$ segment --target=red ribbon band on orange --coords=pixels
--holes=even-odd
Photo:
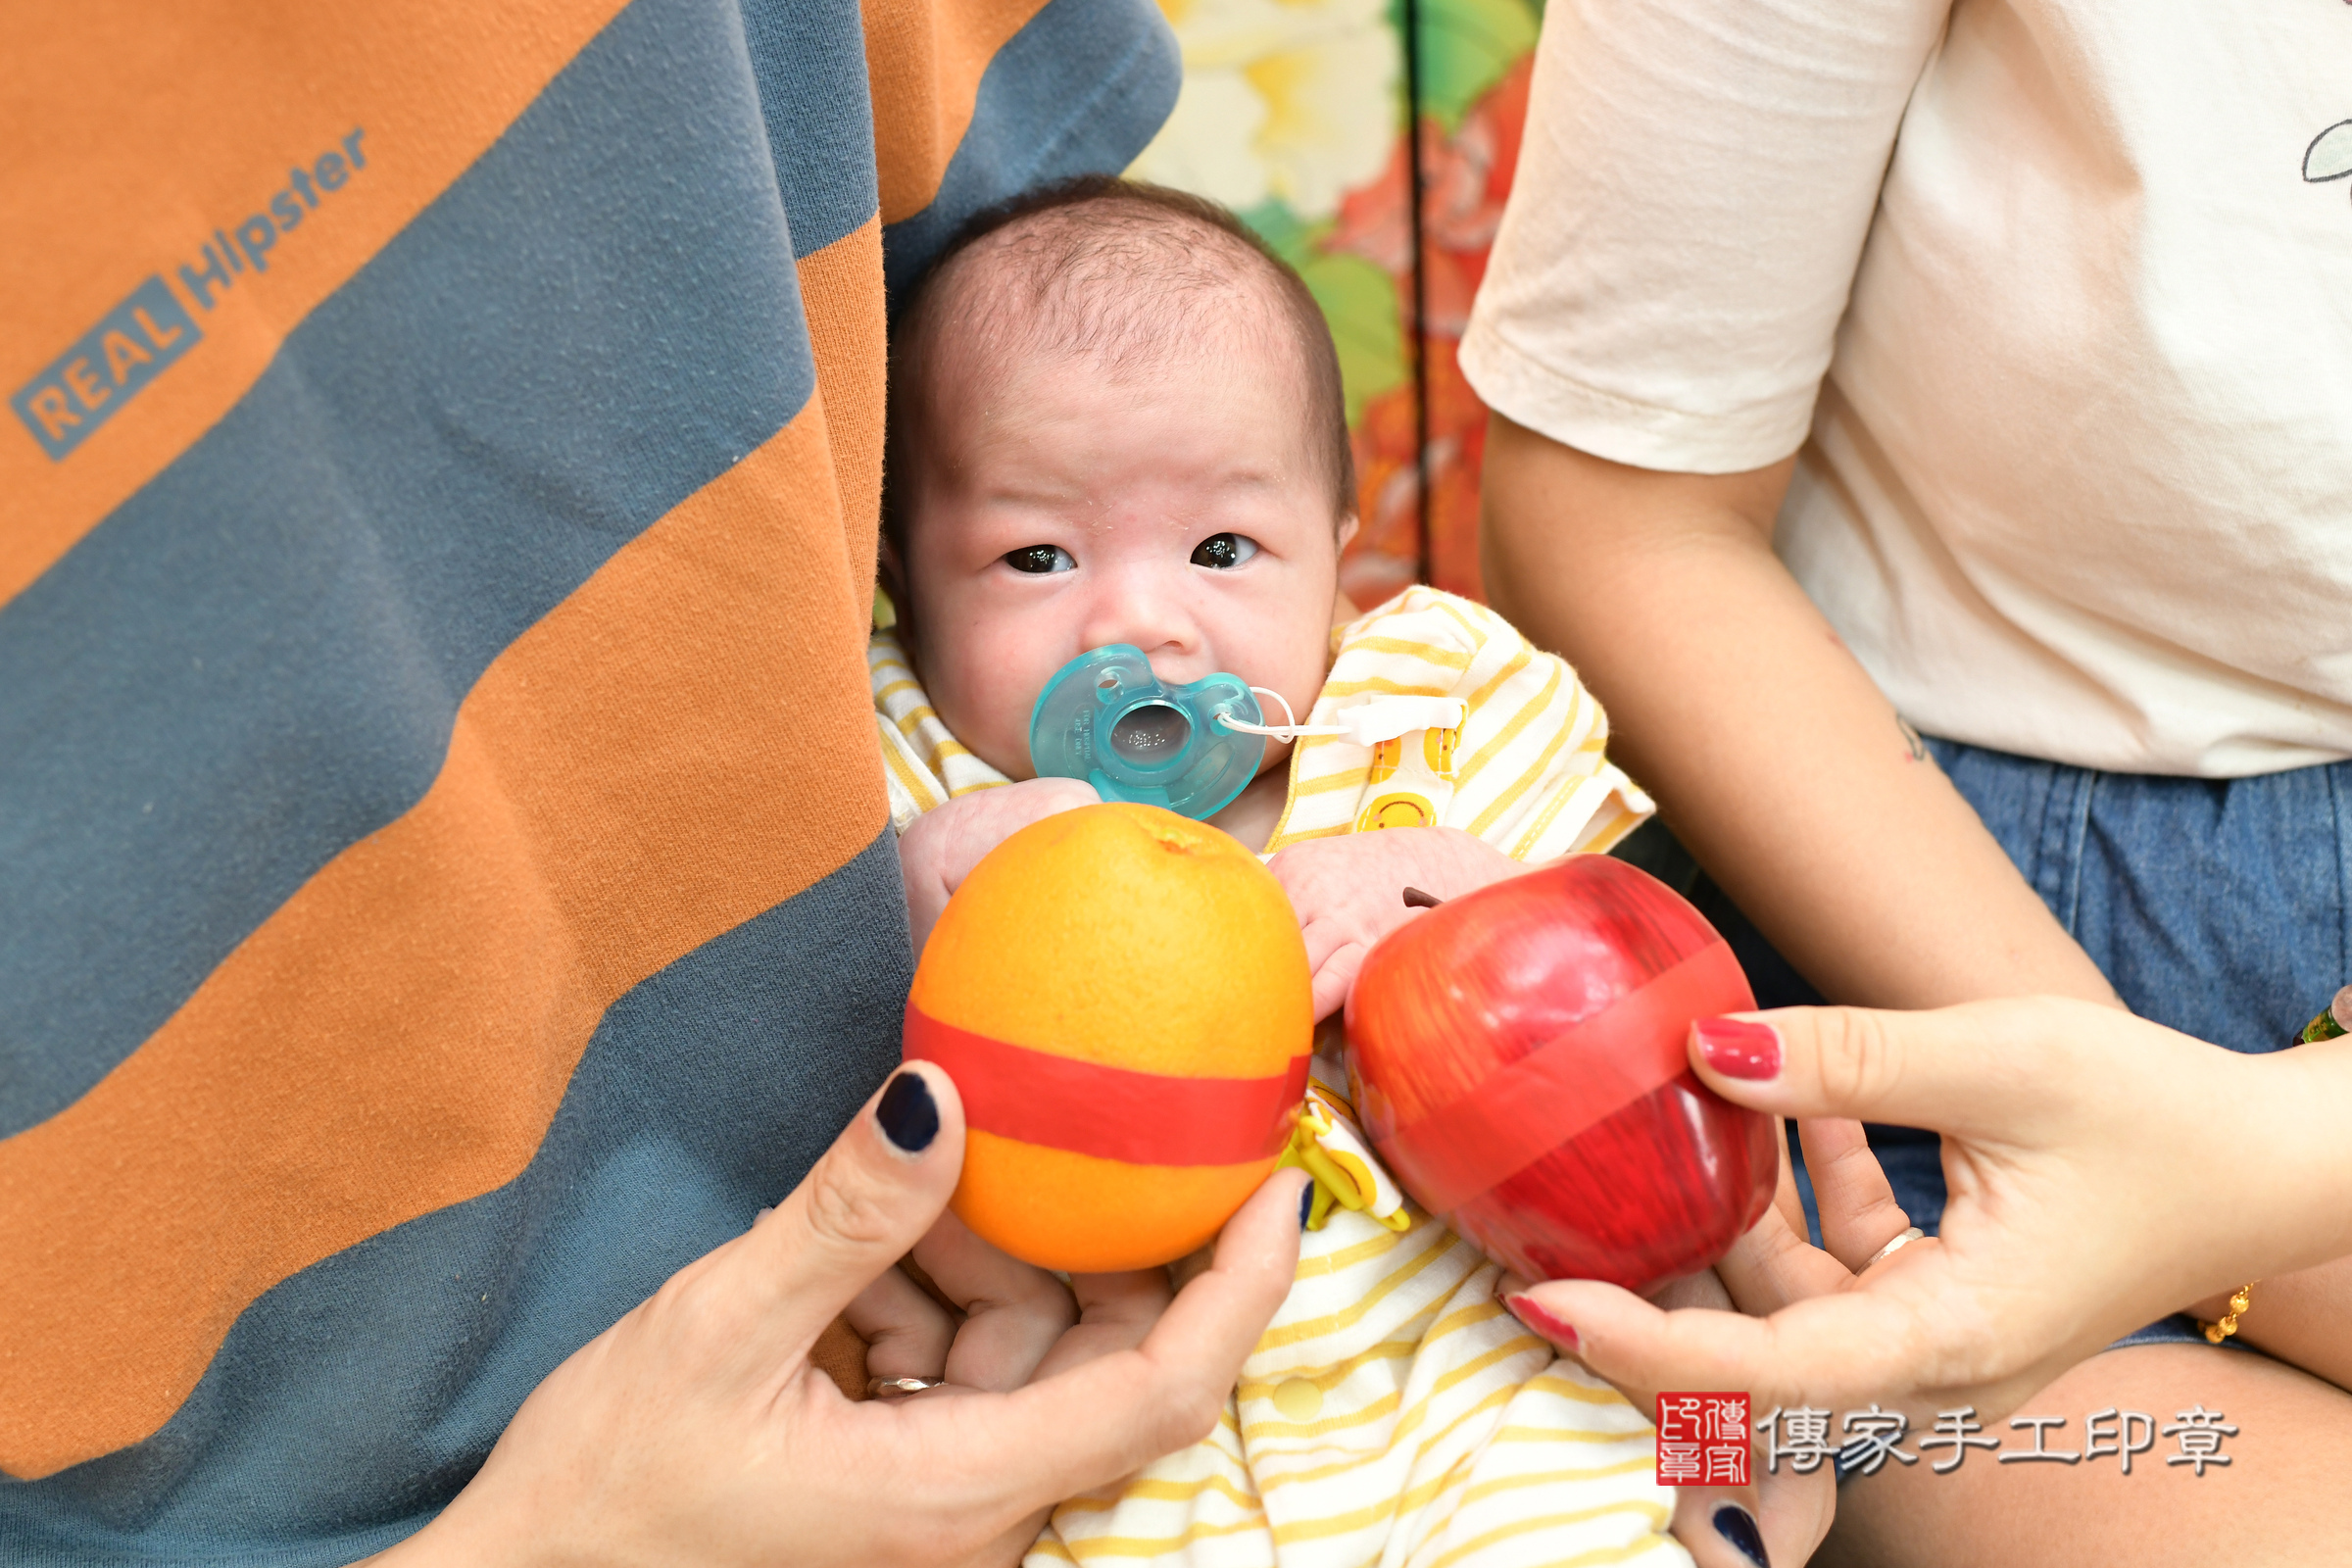
[[[904,1058],[936,1062],[955,1078],[969,1127],[1023,1142],[1138,1165],[1205,1166],[1241,1163],[1272,1157],[1284,1149],[1306,1085],[1309,1054],[1298,1054],[1285,1074],[1252,1079],[1162,1075],[1080,1060],[1000,1041],[935,1019],[909,1004],[905,1017]]]
[[[1693,1019],[1753,1005],[1744,974],[1728,946],[1718,940],[1651,978],[1647,983],[1494,1073],[1468,1094],[1396,1130],[1376,1145],[1409,1191],[1434,1212],[1447,1213],[1483,1194],[1579,1134],[1688,1071],[1688,1025]],[[1564,1104],[1579,1107],[1573,1114],[1560,1114]]]

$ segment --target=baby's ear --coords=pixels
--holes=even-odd
[[[1351,510],[1341,518],[1337,534],[1338,548],[1343,554],[1360,530],[1360,519]]]
[[[913,638],[905,569],[898,545],[887,529],[878,539],[875,625],[877,629],[894,630],[910,660],[914,658]]]

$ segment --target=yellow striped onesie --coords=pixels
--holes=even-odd
[[[1150,1563],[1216,1568],[1503,1568],[1507,1565],[1688,1564],[1688,1553],[1668,1535],[1673,1494],[1654,1481],[1654,1433],[1643,1411],[1520,1328],[1496,1300],[1496,1265],[1399,1194],[1355,1128],[1337,1066],[1321,1055],[1290,1158],[1317,1175],[1316,1210],[1291,1293],[1250,1359],[1216,1432],[1120,1483],[1061,1503],[1024,1564]],[[1327,725],[1344,707],[1385,694],[1453,698],[1465,704],[1461,724],[1367,748],[1331,735],[1296,743],[1284,814],[1266,849],[1382,825],[1459,826],[1525,861],[1609,847],[1648,814],[1651,803],[1605,758],[1606,718],[1564,662],[1538,650],[1484,606],[1419,586],[1333,632],[1333,665],[1306,723]],[[894,639],[878,631],[869,660],[896,824],[956,797],[1007,780],[959,745],[931,710]]]

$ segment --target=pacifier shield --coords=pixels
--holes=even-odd
[[[1153,673],[1145,654],[1133,645],[1109,645],[1081,655],[1064,665],[1045,686],[1032,712],[1031,762],[1038,776],[1086,778],[1103,799],[1158,806],[1196,819],[1205,818],[1229,804],[1254,776],[1263,758],[1264,738],[1227,729],[1216,721],[1223,715],[1252,725],[1263,721],[1256,700],[1241,677],[1220,671],[1179,688],[1168,686]]]

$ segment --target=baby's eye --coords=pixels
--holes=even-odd
[[[1240,565],[1255,556],[1260,548],[1255,541],[1236,533],[1224,532],[1209,537],[1197,546],[1190,559],[1192,564],[1218,569],[1229,569]]]
[[[1045,574],[1074,570],[1076,565],[1075,560],[1066,550],[1056,546],[1033,545],[1008,552],[1001,559],[1016,571],[1034,574]]]

